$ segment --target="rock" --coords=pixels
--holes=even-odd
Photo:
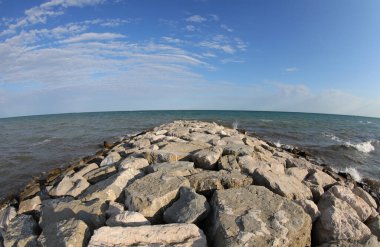
[[[4,246],[6,247],[21,246],[37,246],[37,242],[36,242],[38,226],[37,224],[31,215],[26,215],[22,214],[17,216],[10,221],[6,231],[3,236],[4,240]]]
[[[42,202],[41,212],[40,225],[43,228],[50,224],[58,222],[62,220],[67,220],[71,218],[84,221],[91,229],[95,229],[105,224],[105,212],[108,207],[106,203],[97,199],[91,201],[85,202],[78,200],[72,200],[69,198],[65,198],[63,199],[59,198],[55,199],[46,200]]]
[[[308,174],[308,170],[306,168],[292,167],[291,168],[287,168],[285,172],[286,174],[294,177],[298,179],[299,181],[303,181]]]
[[[308,161],[303,158],[297,158],[291,157],[293,158],[287,158],[286,161],[286,168],[296,167],[308,169],[311,169],[315,167],[312,163]]]
[[[290,199],[296,200],[311,199],[313,198],[312,193],[308,187],[302,183],[295,177],[283,174],[276,174],[271,171],[266,171],[259,168],[255,170],[254,174],[252,176],[254,180],[255,184],[264,186],[269,189],[275,193]]]
[[[33,181],[29,183],[25,186],[25,187],[20,193],[20,200],[24,200],[29,199],[33,197],[39,192],[41,191],[40,185],[38,181]]]
[[[179,156],[180,160],[185,159],[191,159],[191,155],[197,151],[210,147],[211,145],[206,143],[198,142],[187,142],[183,143],[169,143],[162,148],[162,151],[165,151],[170,152]]]
[[[164,162],[166,163],[159,163],[150,165],[147,169],[147,172],[151,173],[155,172],[159,172],[166,175],[175,176],[187,176],[198,173],[200,171],[194,168],[194,164],[193,162],[183,161],[178,161],[176,162],[170,163]]]
[[[106,216],[109,217],[113,215],[120,214],[123,212],[124,212],[124,205],[116,202],[110,201],[109,204],[108,209],[106,211]]]
[[[315,169],[307,178],[306,180],[312,183],[317,185],[321,185],[325,190],[329,187],[330,187],[337,182],[337,181],[327,174],[321,171]]]
[[[309,200],[299,200],[294,202],[296,203],[302,207],[307,214],[311,217],[313,223],[314,222],[315,222],[321,214],[317,206],[313,201]]]
[[[252,184],[252,178],[235,171],[230,172],[222,170],[220,171],[204,171],[194,175],[188,176],[189,181],[192,188],[194,188],[197,192],[207,196],[209,196],[216,190],[221,190],[231,188],[242,187],[247,186]]]
[[[376,209],[377,208],[377,204],[373,197],[368,193],[361,188],[359,187],[354,187],[352,190],[353,193],[362,199],[370,206]]]
[[[237,156],[252,155],[254,151],[254,148],[243,144],[231,144],[224,146],[223,153],[223,155],[232,155]]]
[[[193,189],[182,187],[180,190],[180,198],[176,201],[168,208],[164,211],[163,218],[166,223],[198,223],[204,219],[207,215],[210,209],[207,199],[203,196],[196,193]]]
[[[203,133],[197,132],[193,132],[182,138],[189,141],[195,141],[200,142],[209,143],[213,142],[221,140],[220,139],[220,137],[215,135]]]
[[[178,161],[183,158],[184,158],[182,154],[178,154],[170,151],[160,150],[145,150],[144,154],[143,152],[143,156],[146,160],[147,159],[150,164],[166,162],[174,162]]]
[[[221,157],[218,163],[218,169],[221,170],[221,169],[229,171],[237,170],[240,171],[240,166],[237,161],[236,156],[232,155],[226,155]]]
[[[109,177],[117,173],[117,167],[114,165],[108,165],[110,166],[106,166],[95,169],[87,173],[83,176],[89,182],[92,184],[96,183]]]
[[[106,221],[106,225],[109,226],[121,226],[126,227],[131,226],[135,226],[150,225],[150,222],[141,214],[137,212],[129,211],[125,211],[118,214],[114,214]]]
[[[148,160],[144,159],[144,158],[128,157],[122,161],[119,166],[119,169],[123,169],[123,170],[132,168],[133,169],[144,169],[148,167],[149,165],[149,164]]]
[[[168,176],[161,174],[157,174],[153,173],[135,181],[125,188],[125,197],[126,199],[125,204],[128,210],[138,212],[144,215],[150,222],[159,222],[161,219],[163,211],[178,197],[180,186],[189,186],[189,182],[185,177]]]
[[[222,143],[224,143],[224,145],[245,145],[245,144],[240,136],[230,136],[228,137],[223,137],[221,140]]]
[[[199,229],[195,224],[168,224],[166,225],[157,225],[133,227],[103,227],[95,231],[94,235],[92,237],[88,246],[91,247],[97,247],[134,246],[172,246],[183,247],[187,246],[202,247],[207,247],[207,241],[205,236],[201,229]]]
[[[139,148],[139,149],[150,146],[151,144],[149,140],[147,139],[141,139],[139,140],[138,140],[132,143],[132,147],[135,148]]]
[[[13,206],[9,206],[0,210],[0,232],[6,230],[8,225],[11,220],[17,216],[17,214],[16,210]]]
[[[121,158],[120,154],[117,152],[110,152],[104,160],[100,163],[100,167],[111,165],[119,161]]]
[[[85,178],[82,177],[75,174],[72,176],[65,176],[58,185],[51,190],[49,191],[49,195],[54,196],[71,196],[76,197],[81,194],[84,190],[88,188],[90,185]]]
[[[145,175],[140,170],[130,169],[120,171],[120,172],[106,179],[91,186],[81,195],[80,199],[91,200],[97,198],[99,198],[104,201],[114,201],[119,198],[123,191],[126,186],[131,183],[135,180]]]
[[[208,169],[211,170],[215,168],[216,164],[220,157],[223,151],[223,148],[219,147],[212,147],[210,148],[201,150],[194,153],[192,158],[195,162],[197,167],[204,169]]]
[[[343,186],[337,186],[339,185],[331,187],[330,189],[331,193],[338,198],[346,202],[354,209],[361,220],[361,221],[365,221],[370,216],[372,212],[371,208],[363,199],[356,195],[348,188]]]
[[[175,129],[171,129],[167,131],[166,135],[171,136],[177,137],[181,137],[185,136],[189,134],[189,130],[188,128],[180,127],[176,127]]]
[[[380,247],[380,244],[375,236],[371,235],[373,236],[371,236],[360,241],[348,240],[334,240],[330,242],[317,246],[320,247]]]
[[[309,215],[306,214],[301,207],[284,198],[273,193],[264,187],[252,185],[244,188],[238,188],[216,191],[211,201],[212,213],[208,239],[213,241],[213,246],[291,246],[298,247],[310,246],[310,236],[312,224]]]
[[[87,244],[91,236],[89,227],[82,220],[68,219],[69,220],[64,220],[52,223],[45,226],[42,230],[42,232],[38,239],[41,246],[46,247],[54,246],[57,247],[64,247],[68,246],[77,247],[87,246]]]
[[[368,220],[366,222],[367,227],[369,228],[372,234],[376,236],[379,241],[380,239],[380,217],[378,214],[378,216],[371,218]]]
[[[40,211],[41,204],[41,200],[40,196],[36,196],[34,197],[20,202],[19,207],[18,214],[27,213],[33,211]]]
[[[303,181],[302,183],[306,185],[311,191],[313,196],[313,201],[316,203],[318,203],[319,200],[322,195],[323,195],[324,191],[323,187],[321,185],[317,185],[307,181]]]
[[[80,176],[84,177],[83,176],[91,171],[92,171],[99,168],[97,164],[96,163],[92,163],[87,165],[77,172],[76,171],[76,175]]]
[[[274,159],[271,159],[265,158],[259,155],[249,156],[251,155],[246,155],[238,157],[238,162],[240,166],[242,171],[249,174],[253,174],[256,169],[259,168],[265,170],[270,170],[274,172],[275,173],[279,173],[283,174],[284,172],[284,165]]]

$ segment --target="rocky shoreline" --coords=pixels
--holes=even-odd
[[[361,183],[355,181],[347,174],[341,174],[328,167],[321,166],[306,158],[303,152],[285,150],[243,132],[221,126],[214,123],[194,121],[175,121],[111,144],[105,143],[105,148],[92,156],[86,157],[64,169],[55,169],[43,177],[34,179],[16,196],[4,203],[0,208],[0,246],[199,246],[380,246],[379,181],[368,180]]]

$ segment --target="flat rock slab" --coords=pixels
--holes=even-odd
[[[210,208],[206,198],[203,196],[196,193],[193,189],[182,187],[180,190],[180,198],[172,204],[169,208],[165,210],[163,218],[166,223],[198,223],[206,217],[209,212]]]
[[[100,167],[105,166],[107,166],[115,163],[119,161],[121,158],[120,154],[117,152],[110,152],[106,157],[100,164]]]
[[[132,157],[128,157],[122,161],[119,166],[119,169],[123,169],[123,170],[132,168],[133,169],[144,169],[149,166],[149,161],[143,158]]]
[[[310,236],[312,224],[310,217],[304,212],[302,208],[286,198],[280,196],[261,186],[254,186],[253,185],[243,188],[235,188],[226,190],[216,191],[211,201],[211,205],[213,213],[211,216],[211,222],[208,239],[213,241],[213,246],[258,246],[262,247],[269,246],[284,246],[299,247],[310,246]]]
[[[180,187],[184,186],[189,188],[189,181],[183,177],[169,176],[158,173],[159,174],[153,173],[137,180],[125,188],[125,197],[126,199],[125,204],[128,210],[139,212],[152,222],[156,222],[161,220],[163,212],[169,204],[171,204],[178,196]]]
[[[34,197],[20,202],[19,207],[18,214],[27,213],[33,211],[40,211],[41,204],[41,200],[40,196],[36,196]]]
[[[159,172],[166,175],[177,176],[187,176],[198,173],[199,172],[198,170],[194,168],[194,164],[193,162],[183,161],[179,161],[170,163],[169,162],[153,164],[151,165],[147,168],[147,172],[150,173]]]
[[[129,211],[124,211],[117,214],[113,214],[106,222],[107,227],[108,226],[121,226],[125,227],[130,226],[135,226],[150,225],[150,222],[141,214],[137,212]]]
[[[98,168],[90,171],[83,175],[84,178],[86,179],[92,184],[96,183],[109,177],[117,173],[117,167],[113,165],[111,166],[107,166]]]
[[[89,228],[86,223],[80,220],[71,219],[67,220],[64,220],[47,225],[43,229],[41,234],[38,239],[40,245],[44,247],[48,247],[52,246],[59,247],[65,247],[69,246],[74,247],[79,247],[86,246],[88,242],[90,237],[91,237]]]
[[[90,186],[86,179],[81,176],[75,174],[72,176],[66,175],[59,183],[58,185],[54,187],[49,191],[49,195],[54,196],[71,196],[76,197],[79,195],[86,189]]]
[[[219,147],[210,147],[212,148],[203,149],[194,153],[192,157],[192,158],[195,162],[197,167],[204,169],[208,169],[211,170],[215,168],[217,162],[222,154],[223,150],[223,148]]]
[[[142,226],[136,227],[103,227],[95,231],[94,235],[92,237],[88,246],[91,247],[104,247],[127,246],[163,246],[186,247],[207,247],[207,241],[203,231],[193,224],[167,224],[165,225]]]
[[[252,178],[248,176],[244,175],[239,172],[233,171],[232,172],[221,170],[223,171],[203,171],[197,174],[193,175],[187,177],[189,180],[191,187],[195,189],[197,192],[207,196],[209,196],[216,190],[221,190],[231,188],[242,187],[247,186],[252,184]]]

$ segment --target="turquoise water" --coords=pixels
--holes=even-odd
[[[334,115],[297,113],[270,112],[230,111],[137,111],[135,112],[112,112],[48,115],[0,119],[0,198],[10,192],[14,191],[24,184],[33,176],[53,168],[63,166],[69,162],[86,155],[92,154],[99,149],[102,142],[120,136],[133,133],[178,119],[190,119],[211,121],[228,126],[236,125],[256,134],[264,139],[280,144],[302,147],[317,157],[319,162],[328,164],[339,170],[354,167],[363,177],[380,178],[380,119],[374,118]]]

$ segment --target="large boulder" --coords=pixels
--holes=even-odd
[[[150,165],[147,169],[147,172],[150,173],[158,172],[166,175],[177,176],[187,176],[198,173],[200,169],[196,169],[194,168],[194,164],[193,162],[185,161],[176,161],[178,162],[169,163],[167,162],[163,163],[159,163]]]
[[[109,177],[113,175],[118,172],[116,165],[108,165],[110,166],[106,166],[94,169],[84,174],[83,177],[89,182],[92,184],[96,183]]]
[[[366,224],[371,231],[372,234],[375,235],[380,241],[380,217],[378,214],[378,216],[371,218],[370,219],[366,221]]]
[[[121,226],[125,227],[130,226],[135,226],[150,225],[150,222],[141,214],[137,212],[129,211],[124,211],[116,214],[112,214],[110,218],[106,220],[106,225],[109,226]]]
[[[322,171],[316,169],[315,168],[307,178],[306,180],[314,184],[322,186],[325,190],[326,189],[330,187],[336,183],[337,181],[326,173],[325,173]]]
[[[374,198],[367,192],[361,188],[359,187],[354,187],[352,190],[353,193],[362,199],[370,206],[376,209],[377,209],[377,204]]]
[[[90,186],[86,179],[81,176],[75,174],[71,176],[67,175],[62,179],[58,185],[52,188],[48,193],[52,196],[71,196],[76,197],[79,195],[86,189]]]
[[[95,163],[91,163],[89,164],[88,164],[78,171],[77,170],[76,175],[84,177],[83,176],[87,173],[88,173],[93,170],[97,169],[100,167]]]
[[[320,215],[320,212],[317,205],[312,201],[310,200],[299,200],[294,202],[301,206],[304,210],[311,218],[313,222],[317,220]]]
[[[262,186],[251,186],[243,188],[236,188],[218,191],[215,192],[211,202],[212,212],[209,232],[208,236],[209,240],[213,242],[213,246],[287,246],[298,247],[310,246],[310,236],[312,224],[309,216],[304,212],[302,208],[286,198],[277,195]]]
[[[199,229],[195,224],[168,224],[166,225],[159,225],[132,227],[103,227],[95,231],[88,246],[91,247],[97,247],[134,246],[163,246],[186,247],[207,247],[207,241],[205,236],[201,229]]]
[[[124,169],[122,170],[129,169],[144,169],[149,166],[149,161],[143,158],[132,157],[134,156],[131,157],[128,157],[121,162],[119,166],[119,169]]]
[[[235,155],[225,155],[221,157],[218,163],[218,169],[221,170],[223,169],[224,170],[230,171],[235,170],[240,171],[240,166]]]
[[[313,197],[312,193],[308,187],[302,183],[295,177],[284,174],[278,174],[271,172],[273,171],[265,170],[259,168],[255,170],[254,174],[252,175],[254,180],[255,184],[264,186],[269,189],[275,193],[288,198],[296,200],[308,199],[312,199]]]
[[[27,213],[33,211],[40,211],[41,204],[41,200],[40,196],[36,196],[34,197],[20,202],[19,207],[18,214]]]
[[[68,220],[64,220],[52,223],[45,226],[42,230],[42,232],[38,239],[40,245],[44,247],[48,247],[52,246],[59,247],[79,247],[86,246],[89,240],[90,236],[90,230],[86,223],[81,220],[69,219]]]
[[[121,158],[120,154],[117,152],[110,152],[104,160],[100,163],[100,167],[105,166],[107,166],[115,163],[119,161]]]
[[[210,209],[207,199],[203,196],[196,193],[193,189],[182,187],[180,190],[180,196],[178,200],[173,203],[170,207],[166,209],[163,215],[163,218],[166,223],[197,223],[204,219],[207,215]]]
[[[228,144],[223,147],[223,155],[229,155],[240,156],[249,155],[253,155],[254,152],[254,148],[243,144]]]
[[[4,231],[6,230],[9,223],[13,218],[17,216],[17,214],[16,209],[12,206],[8,206],[3,208],[0,210],[0,231]]]
[[[220,171],[204,171],[187,177],[189,180],[191,187],[195,189],[197,192],[207,196],[210,196],[215,190],[219,190],[231,188],[242,187],[247,186],[252,184],[252,178],[243,174],[239,172],[233,171],[231,172],[222,170]]]
[[[216,168],[216,164],[220,157],[223,151],[223,148],[219,147],[211,147],[211,148],[200,150],[193,154],[193,159],[197,167],[204,169],[208,169],[211,170]]]
[[[152,222],[160,222],[162,218],[162,213],[178,196],[180,187],[185,186],[189,187],[189,181],[184,177],[165,175],[161,173],[153,173],[135,181],[125,188],[125,197],[126,199],[125,204],[128,210],[139,212]]]
[[[97,198],[99,198],[104,201],[114,201],[121,196],[123,191],[126,186],[145,174],[139,170],[133,169],[126,169],[128,170],[123,170],[107,179],[97,183],[91,186],[81,195],[80,199],[91,200]]]
[[[26,215],[22,214],[13,218],[8,224],[6,232],[3,236],[4,240],[4,247],[25,246],[37,246],[37,237],[38,225],[31,215]]]

